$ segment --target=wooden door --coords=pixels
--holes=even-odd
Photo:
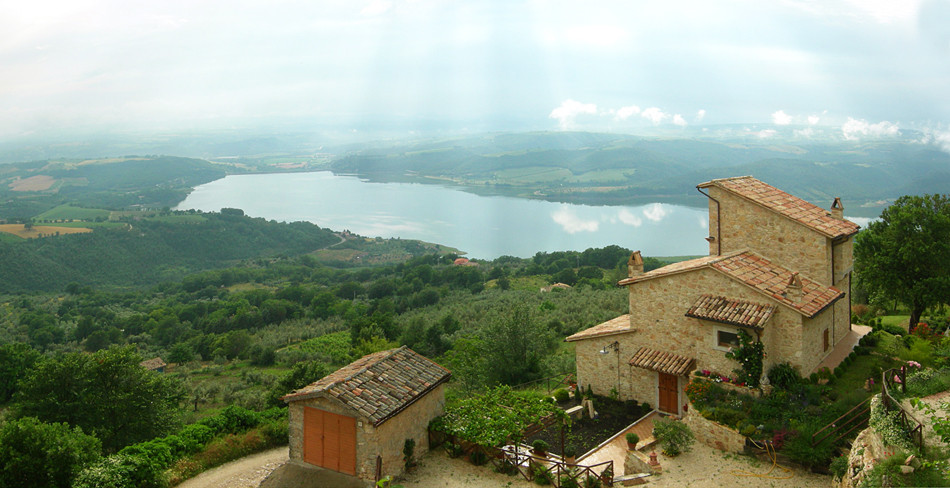
[[[356,425],[355,418],[339,415],[319,409],[310,407],[304,407],[304,433],[303,458],[305,462],[318,466],[352,475],[356,475]]]
[[[677,389],[678,381],[676,376],[663,373],[658,373],[659,391],[659,410],[664,412],[673,413],[678,413],[678,395]]]

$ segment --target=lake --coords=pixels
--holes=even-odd
[[[176,208],[218,212],[223,207],[240,208],[249,216],[281,221],[306,221],[337,231],[347,230],[368,237],[416,239],[450,246],[466,252],[469,257],[491,259],[504,255],[529,257],[540,251],[582,250],[613,245],[641,251],[647,256],[707,255],[708,210],[661,203],[638,206],[595,206],[558,203],[498,196],[479,196],[450,187],[407,183],[375,183],[327,172],[244,175],[232,175],[198,187]]]

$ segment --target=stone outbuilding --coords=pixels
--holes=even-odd
[[[414,439],[416,458],[428,451],[427,427],[431,419],[444,413],[444,383],[452,376],[446,368],[403,346],[399,348],[367,355],[311,384],[283,397],[289,408],[289,439],[290,459],[349,475],[372,484],[379,476],[398,475],[404,471],[403,448],[407,439]]]
[[[724,356],[730,347],[737,345],[740,330],[765,344],[765,371],[772,365],[787,361],[805,375],[810,374],[850,331],[850,297],[853,237],[860,227],[844,218],[841,200],[835,197],[830,210],[823,209],[749,176],[708,181],[696,187],[709,197],[709,256],[668,265],[645,273],[639,250],[628,260],[628,277],[618,283],[629,288],[629,313],[574,334],[565,340],[575,343],[578,383],[604,395],[615,390],[621,398],[648,402],[663,412],[682,415],[686,399],[684,391],[690,371],[701,368],[729,375],[740,365]]]
[[[161,357],[157,357],[140,362],[140,366],[141,366],[151,371],[155,371],[160,373],[164,373],[167,365],[162,359]]]

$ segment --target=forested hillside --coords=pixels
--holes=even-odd
[[[117,226],[94,226],[94,232],[8,242],[0,241],[0,259],[6,264],[0,268],[0,293],[63,290],[70,283],[111,287],[122,287],[151,285],[166,280],[176,280],[196,271],[233,265],[243,260],[305,254],[340,242],[340,238],[328,230],[306,222],[281,223],[234,214],[176,212],[164,218],[123,218]]]
[[[477,193],[509,195],[579,203],[621,205],[658,201],[705,204],[703,197],[693,190],[697,184],[710,179],[749,174],[810,201],[830,201],[835,196],[848,196],[848,215],[876,216],[886,203],[905,193],[939,192],[950,185],[950,154],[914,139],[914,133],[900,139],[865,142],[857,141],[764,140],[664,139],[615,134],[555,132],[546,133],[499,134],[462,138],[383,144],[354,148],[338,157],[331,165],[334,171],[359,174],[380,181],[401,180],[458,185]]]
[[[168,156],[151,156],[80,161],[76,160],[41,161],[0,165],[0,219],[28,219],[62,204],[117,210],[132,208],[155,208],[172,207],[186,197],[193,187],[225,176],[227,167],[201,160]]]

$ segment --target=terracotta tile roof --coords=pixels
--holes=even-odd
[[[816,231],[830,238],[834,238],[853,235],[858,232],[859,226],[850,221],[834,218],[829,211],[778,189],[750,176],[711,180],[697,186],[701,188],[716,186],[752,201]]]
[[[800,277],[801,285],[801,298],[797,299],[789,290],[788,283],[798,274],[777,265],[756,253],[746,250],[723,258],[710,264],[711,267],[747,285],[782,304],[792,308],[808,317],[813,317],[846,294],[833,287],[827,287],[804,277]]]
[[[694,359],[668,352],[655,350],[645,347],[641,347],[634,355],[629,362],[630,366],[638,367],[660,372],[679,376],[687,374],[691,370],[694,363]]]
[[[775,264],[763,257],[749,250],[739,250],[719,256],[709,256],[673,264],[630,278],[620,281],[618,285],[628,285],[677,273],[687,272],[706,267],[714,269],[751,287],[755,290],[811,318],[846,294],[832,287],[827,287],[809,279],[802,277],[802,296],[799,300],[789,293],[787,284],[795,273]]]
[[[694,318],[740,326],[760,329],[764,328],[765,323],[770,319],[775,310],[775,306],[762,304],[746,301],[729,299],[724,297],[704,294],[692,305],[685,315]]]
[[[626,278],[618,282],[618,285],[622,286],[659,277],[678,273],[685,272],[704,267],[715,261],[724,258],[720,256],[713,255],[670,264],[637,276]]]
[[[149,370],[156,370],[162,368],[168,365],[159,357],[154,358],[150,359],[140,362],[140,366],[141,366]]]
[[[569,342],[598,337],[611,335],[630,331],[630,314],[625,314],[610,320],[576,333],[566,338],[565,341]]]
[[[448,380],[452,375],[446,368],[403,346],[396,349],[374,353],[363,357],[312,384],[283,397],[284,402],[289,402],[318,397],[332,398],[355,410],[378,426],[410,405],[440,384]]]

